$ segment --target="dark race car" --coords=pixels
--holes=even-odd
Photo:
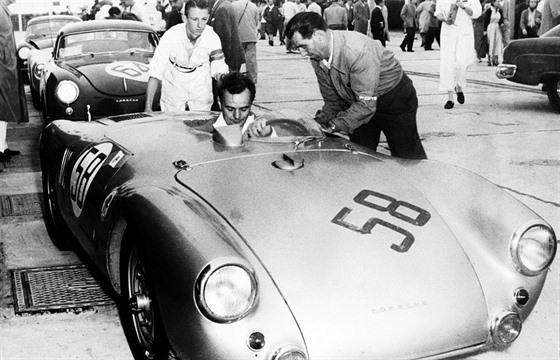
[[[536,85],[543,84],[547,92],[550,103],[555,110],[560,112],[560,24],[538,38],[522,39],[511,41],[504,51],[503,62],[496,70],[496,74],[498,78],[504,78],[514,82],[529,85]]]
[[[24,80],[28,80],[28,65],[27,61],[30,55],[30,52],[35,49],[49,49],[53,47],[59,30],[61,28],[66,24],[80,22],[83,20],[78,17],[69,15],[47,15],[45,16],[40,16],[30,19],[28,23],[23,41],[17,43],[17,49],[18,66],[22,73]]]
[[[87,120],[108,116],[143,111],[145,107],[146,89],[148,78],[149,64],[159,40],[155,31],[148,25],[141,22],[122,20],[96,20],[66,26],[61,29],[52,52],[52,58],[43,66],[40,79],[39,92],[42,112],[46,122],[54,119]]]
[[[338,137],[325,137],[312,119],[292,120],[269,114],[276,137],[242,140],[239,127],[233,126],[212,130],[216,113],[187,112],[180,114],[127,114],[89,122],[54,121],[44,129],[40,141],[46,223],[52,240],[61,250],[79,244],[121,299],[122,319],[135,359],[289,360],[326,359],[440,359],[494,348],[503,350],[521,334],[522,325],[537,303],[558,243],[550,225],[513,197],[490,182],[463,169],[428,160],[406,160],[388,157]]]

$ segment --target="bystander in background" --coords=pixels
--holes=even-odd
[[[503,44],[501,27],[504,25],[504,19],[502,9],[496,5],[497,0],[489,0],[489,5],[484,14],[484,35],[487,36],[488,42],[488,66],[497,66],[499,63],[499,58],[502,54],[503,50]]]
[[[443,108],[450,109],[454,107],[454,94],[457,93],[457,101],[462,105],[465,101],[465,97],[463,92],[467,86],[467,75],[468,67],[476,61],[476,55],[474,45],[474,32],[472,19],[478,18],[482,12],[482,8],[479,0],[468,0],[464,2],[460,0],[437,0],[435,16],[442,22],[442,26],[440,38],[440,73],[439,90],[444,91],[448,93],[448,99]]]
[[[239,36],[238,23],[232,4],[229,0],[209,0],[210,13],[209,14],[208,23],[219,37],[221,41],[223,52],[225,56],[225,61],[228,66],[230,71],[239,71],[243,63],[245,63],[245,57],[243,47]],[[214,77],[212,81],[213,95],[213,101],[212,110],[216,111],[220,111],[217,89],[217,83]]]
[[[542,22],[538,33],[540,37],[543,34],[549,30],[560,24],[560,0],[542,0],[543,3],[541,12],[542,16]]]
[[[346,0],[345,7],[347,11],[347,29],[351,31],[352,30],[354,30],[354,1],[352,0]]]
[[[322,15],[322,11],[320,6],[316,3],[316,0],[310,0],[309,4],[306,11],[309,12],[314,12],[320,15]],[[349,0],[347,1],[352,1],[350,0]]]
[[[326,23],[328,28],[332,30],[346,30],[348,22],[348,15],[343,0],[337,0],[336,2],[332,2],[330,6],[324,10],[323,14],[323,18]]]
[[[354,31],[357,31],[363,34],[367,34],[367,30],[371,12],[369,6],[361,0],[357,0],[354,4]]]
[[[375,0],[374,7],[372,11],[371,16],[370,22],[372,38],[376,40],[379,40],[384,47],[386,46],[385,37],[385,28],[387,25],[384,18],[380,4],[383,0]]]
[[[109,19],[121,19],[121,9],[118,7],[114,6],[109,9],[108,14],[109,16],[106,18]]]
[[[182,15],[184,4],[184,0],[170,0],[169,2],[172,8],[167,18],[166,25],[166,30],[167,30],[174,26],[178,24],[183,23]]]
[[[300,12],[300,8],[296,5],[295,0],[285,0],[284,4],[282,6],[282,12],[284,17],[283,24],[283,28],[284,28],[289,20],[298,13]],[[294,53],[294,51],[288,47],[285,43],[285,41],[283,37],[281,40],[281,44],[282,44],[286,45],[286,53]]]
[[[542,14],[536,9],[538,0],[529,0],[529,8],[525,10],[521,13],[520,23],[521,37],[524,38],[532,38],[539,37],[538,33],[542,20]]]
[[[266,21],[266,30],[268,37],[268,42],[270,46],[274,46],[274,38],[277,34],[280,29],[283,25],[283,17],[279,8],[280,0],[269,0],[267,6],[264,11],[263,16]],[[281,39],[281,44],[283,41]]]
[[[246,67],[246,70],[252,80],[256,85],[257,81],[258,72],[257,59],[257,46],[258,37],[257,32],[260,22],[260,17],[258,8],[251,0],[236,0],[232,5],[237,19],[240,39],[243,47]]]
[[[9,149],[7,143],[7,134],[8,122],[15,122],[19,123],[28,121],[28,112],[22,76],[17,64],[16,43],[12,25],[11,14],[7,6],[15,2],[15,0],[0,0],[0,48],[2,53],[0,65],[0,162],[10,161],[11,156],[19,155],[20,151]]]
[[[401,50],[404,51],[413,52],[413,45],[415,37],[416,21],[416,7],[413,0],[406,0],[401,10],[400,16],[403,22],[403,26],[405,30],[405,36],[400,46]]]
[[[103,20],[109,17],[109,10],[111,9],[112,5],[112,1],[110,0],[100,0],[98,4],[98,9],[94,16],[95,20]]]

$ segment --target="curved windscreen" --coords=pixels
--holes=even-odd
[[[103,30],[101,31],[96,31],[66,35],[60,39],[56,55],[58,59],[85,55],[92,56],[110,53],[121,52],[154,53],[158,41],[153,33],[142,31],[118,30]]]

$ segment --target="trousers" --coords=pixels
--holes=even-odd
[[[357,128],[353,133],[349,135],[350,140],[374,150],[378,147],[381,131],[385,135],[392,156],[407,159],[426,159],[427,157],[419,136],[417,128],[416,116],[418,105],[417,95],[411,79],[404,73],[402,78],[395,88],[378,98],[377,103],[377,108],[375,113],[369,122]]]

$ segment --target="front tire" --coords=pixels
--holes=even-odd
[[[547,83],[547,93],[551,106],[558,112],[560,112],[560,75],[554,75]]]
[[[61,251],[67,251],[72,249],[72,243],[74,238],[62,217],[55,188],[54,176],[54,172],[47,159],[47,155],[42,155],[42,162],[41,160],[42,170],[43,200],[44,204],[44,218],[49,236],[54,245]]]
[[[128,233],[130,237],[126,240],[121,253],[121,286],[122,292],[121,315],[127,339],[135,360],[166,360],[174,358],[170,349],[159,312],[156,298],[150,278],[145,258],[141,250],[135,242],[138,238]]]

